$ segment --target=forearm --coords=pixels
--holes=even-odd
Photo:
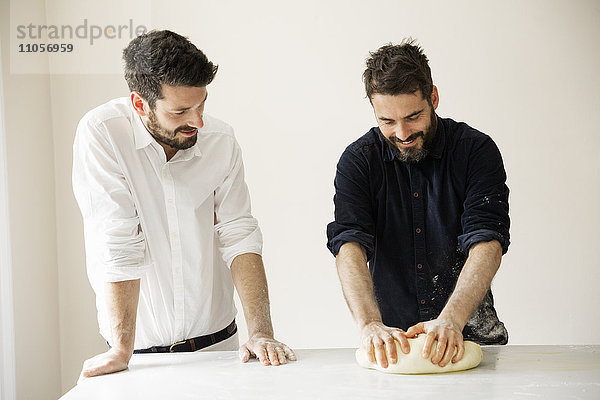
[[[344,296],[348,306],[352,314],[360,329],[370,322],[381,322],[382,318],[375,298],[372,280],[367,264],[366,253],[363,247],[357,243],[351,242],[346,242],[340,249],[336,257],[336,265]]]
[[[134,349],[136,318],[140,287],[140,279],[118,282],[110,282],[105,284],[105,292],[112,337],[110,345],[117,351],[130,357]]]
[[[243,306],[244,314],[247,324],[249,337],[253,337],[256,334],[262,334],[273,338],[273,330],[270,313],[270,306],[267,281],[264,267],[262,257],[256,254],[248,253],[237,256],[231,264],[231,269],[233,281]]]
[[[500,265],[502,256],[502,248],[498,241],[494,240],[489,242],[480,242],[471,247],[468,257],[459,276],[456,286],[445,307],[440,315],[441,320],[451,321],[460,332],[464,327],[481,302],[486,293],[489,289],[492,281]]]

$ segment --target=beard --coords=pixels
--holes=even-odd
[[[437,128],[437,117],[432,108],[431,113],[430,123],[427,128],[423,131],[418,132],[411,135],[405,140],[401,140],[396,137],[384,138],[391,148],[396,158],[403,162],[416,163],[422,161],[429,153]],[[422,145],[419,147],[414,146],[406,148],[400,147],[402,142],[409,142],[413,140],[418,140],[420,137],[422,141]]]
[[[158,121],[156,114],[151,110],[148,115],[147,129],[152,137],[159,142],[167,145],[175,149],[182,150],[190,148],[196,143],[198,134],[190,137],[178,137],[177,133],[181,131],[189,131],[195,128],[186,125],[184,126],[180,126],[172,131],[165,129]]]

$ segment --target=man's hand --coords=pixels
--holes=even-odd
[[[386,326],[382,322],[374,321],[364,325],[361,330],[362,345],[368,357],[370,362],[376,362],[383,368],[387,368],[390,363],[395,364],[398,358],[395,341],[399,341],[403,353],[408,354],[410,351],[410,346],[407,340],[406,333],[400,329]]]
[[[296,361],[295,352],[286,345],[268,336],[259,334],[256,334],[244,344],[240,346],[239,355],[242,362],[247,362],[250,358],[255,357],[265,366],[270,365],[276,366],[287,363],[287,358],[291,361]]]
[[[431,348],[435,340],[437,340],[437,345],[433,352],[431,360],[432,363],[444,368],[451,360],[454,364],[462,359],[464,352],[464,348],[463,337],[461,331],[457,325],[451,321],[445,320],[439,318],[434,320],[419,323],[409,328],[405,334],[409,337],[415,337],[423,332],[427,334],[426,342],[422,350],[422,356],[427,359],[431,353]]]
[[[288,360],[295,361],[296,357],[293,351],[286,345],[274,339],[273,330],[270,315],[270,308],[267,282],[262,257],[256,254],[247,253],[236,256],[231,266],[232,277],[243,307],[248,327],[248,334],[250,338],[246,343],[240,346],[239,353],[242,362],[246,362],[252,357],[257,357],[263,365],[278,365],[285,364]]]
[[[423,351],[423,357],[428,359],[434,340],[439,341],[430,361],[443,367],[451,361],[455,363],[462,359],[464,352],[462,329],[478,306],[489,289],[493,278],[500,265],[502,254],[502,247],[496,239],[489,242],[479,242],[471,247],[466,261],[460,274],[455,288],[439,317],[431,321],[418,323],[407,330],[407,337],[414,337],[422,333],[427,333],[427,338]]]
[[[117,351],[116,348],[112,348],[104,353],[98,355],[85,361],[79,378],[78,383],[86,378],[100,375],[113,373],[127,369],[129,360],[130,360],[132,354]]]
[[[387,368],[390,362],[394,365],[397,361],[397,354],[395,341],[399,341],[402,351],[407,355],[410,351],[410,346],[403,331],[397,328],[389,327],[383,324],[380,312],[375,298],[373,285],[367,264],[367,252],[360,244],[353,242],[347,242],[342,245],[336,257],[336,264],[345,299],[360,329],[362,345],[370,362],[375,362],[383,368]]]
[[[107,282],[104,287],[110,324],[112,333],[111,348],[106,352],[85,361],[78,382],[86,378],[121,371],[127,369],[129,360],[132,356],[134,349],[136,318],[136,313],[139,296],[140,279],[118,282]]]

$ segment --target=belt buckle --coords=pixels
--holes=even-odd
[[[180,341],[173,344],[169,347],[169,352],[172,353],[174,352],[173,347],[181,344],[185,344],[186,342],[186,340],[182,341]]]
[[[235,331],[237,327],[234,320],[226,329],[228,334],[230,335]]]

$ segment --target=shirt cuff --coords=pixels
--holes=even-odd
[[[103,276],[104,282],[118,282],[132,280],[136,280],[144,277],[146,273],[149,269],[153,267],[153,263],[145,265],[132,267],[109,267],[105,268]]]
[[[234,260],[238,255],[249,253],[260,255],[262,255],[262,246],[263,242],[262,237],[262,233],[259,227],[257,225],[256,229],[243,239],[233,245],[219,248],[223,259],[227,264],[229,268]]]
[[[334,256],[337,256],[342,245],[348,242],[355,242],[361,245],[365,250],[367,254],[367,258],[368,262],[372,257],[374,252],[374,236],[359,230],[351,229],[342,232],[329,240],[328,245],[327,245],[329,249]]]
[[[459,246],[464,253],[468,255],[471,247],[477,243],[482,242],[488,242],[493,240],[497,240],[501,244],[502,248],[502,254],[505,254],[508,250],[510,240],[506,237],[496,231],[485,229],[481,229],[461,235],[458,238]]]

